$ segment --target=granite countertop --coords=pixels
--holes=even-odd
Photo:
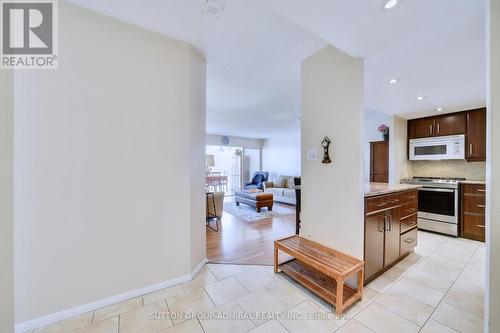
[[[486,181],[484,180],[463,180],[465,181],[460,181],[460,184],[473,184],[482,185],[486,185]]]
[[[392,193],[409,190],[416,189],[423,186],[418,185],[402,184],[398,184],[376,183],[365,183],[365,197],[369,197]]]

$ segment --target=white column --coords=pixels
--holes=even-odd
[[[363,216],[364,188],[363,165],[363,60],[354,58],[332,46],[328,46],[303,62],[301,95],[302,99],[301,121],[302,177],[302,224],[301,235],[356,257],[363,258],[364,221]],[[326,135],[331,139],[330,152],[332,163],[323,165],[321,142]],[[311,149],[317,149],[317,160],[307,160],[307,152]]]
[[[488,121],[487,136],[488,140],[487,171],[487,205],[486,228],[487,264],[487,277],[485,301],[486,302],[485,311],[485,331],[494,332],[500,332],[500,264],[500,210],[500,132],[496,129],[500,128],[500,0],[488,0],[488,23],[487,27],[488,39],[488,53],[489,60],[488,75]]]

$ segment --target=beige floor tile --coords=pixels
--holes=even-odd
[[[57,322],[49,326],[43,328],[35,329],[33,333],[63,333],[68,332],[75,329],[89,326],[92,324],[93,312],[89,312],[78,316]]]
[[[455,280],[459,276],[463,269],[463,267],[459,267],[455,265],[449,263],[445,263],[441,260],[434,258],[429,257],[424,260],[415,267],[419,269],[426,271],[442,278]]]
[[[441,292],[446,293],[452,285],[454,281],[450,279],[444,278],[437,276],[432,273],[422,270],[417,267],[409,271],[404,277],[413,281]]]
[[[458,332],[454,330],[441,323],[436,321],[432,319],[430,319],[425,325],[420,332],[421,333],[456,333]]]
[[[436,307],[444,296],[445,294],[441,292],[431,288],[425,286],[408,279],[404,278],[394,285],[393,290],[398,292],[434,307]]]
[[[468,311],[480,317],[484,317],[484,297],[480,296],[476,296],[469,294],[465,292],[461,289],[454,286],[446,295],[442,301],[448,304],[453,305],[464,310],[464,311]]]
[[[420,327],[414,323],[398,315],[376,303],[372,303],[359,313],[355,318],[357,320],[370,329],[378,333],[395,333],[406,332],[404,333],[419,332]]]
[[[355,319],[349,321],[338,330],[334,332],[337,333],[373,333],[373,331],[368,328]]]
[[[396,282],[397,281],[381,276],[372,281],[368,286],[381,294],[393,286]]]
[[[213,273],[218,280],[222,280],[239,273],[243,272],[243,271],[242,267],[238,265],[222,264],[207,264],[208,269]]]
[[[302,333],[306,332],[323,333],[330,333],[334,331],[339,327],[337,324],[333,313],[325,311],[309,301],[305,301],[287,311],[278,319],[283,326],[289,331],[293,333]]]
[[[266,289],[268,290],[275,296],[285,305],[290,308],[300,303],[305,300],[305,296],[299,290],[294,287],[289,283],[285,282],[280,279],[276,279],[272,284],[268,285]]]
[[[240,307],[232,302],[225,306],[217,308],[209,312],[220,317],[209,318],[211,319],[201,318],[199,319],[205,333],[232,333],[247,332],[256,327],[249,318],[245,316],[245,312]]]
[[[249,332],[250,333],[288,333],[288,331],[276,320],[271,320],[269,321],[268,321],[262,325],[257,327]]]
[[[274,282],[276,279],[258,269],[253,269],[251,270],[247,270],[243,272],[239,273],[234,276],[241,284],[246,289],[249,291],[253,291],[264,288]]]
[[[176,285],[171,287],[167,288],[148,294],[144,295],[143,298],[144,305],[147,305],[159,302],[167,299],[167,298],[175,296],[179,294],[184,293],[184,290],[181,285]]]
[[[207,268],[209,267],[205,267],[190,281],[186,282],[182,284],[182,286],[186,291],[196,289],[217,281],[217,279],[213,273]]]
[[[159,333],[204,333],[202,328],[199,323],[197,319],[191,319],[180,323],[174,326],[158,332]]]
[[[260,266],[259,269],[265,273],[269,274],[273,276],[277,275],[274,272],[274,267],[272,266]]]
[[[411,297],[402,294],[392,290],[389,290],[378,298],[375,302],[397,314],[422,327],[434,311],[434,308]]]
[[[437,308],[433,314],[431,318],[447,326],[460,332],[467,333],[478,333],[483,332],[483,318],[480,317],[456,307],[443,302]]]
[[[134,310],[143,306],[142,297],[138,297],[122,302],[118,303],[96,310],[94,314],[93,322],[95,323],[102,320],[117,316],[122,313],[128,312],[129,311]]]
[[[455,288],[461,289],[463,292],[479,297],[484,297],[485,291],[485,290],[484,286],[479,286],[472,283],[471,283],[465,279],[460,276],[455,282],[453,286]]]
[[[160,303],[154,303],[146,306],[120,315],[119,330],[120,333],[134,333],[153,332],[155,333],[170,327],[174,325],[168,313],[165,301],[161,301]]]
[[[407,271],[397,267],[393,267],[381,275],[384,277],[388,279],[396,281],[402,278],[407,272]]]
[[[237,302],[242,309],[252,317],[252,321],[258,326],[275,317],[289,308],[285,305],[275,296],[271,292],[266,289],[262,289],[253,292],[238,299]]]
[[[119,321],[118,317],[114,317],[114,318],[105,319],[93,324],[90,326],[78,329],[71,331],[71,333],[118,333],[118,325]]]
[[[414,267],[416,265],[421,261],[424,256],[421,255],[417,253],[412,253],[394,266],[398,268],[407,271]]]
[[[203,288],[198,288],[178,295],[167,299],[167,303],[169,308],[170,313],[174,316],[173,319],[174,324],[179,323],[187,319],[191,319],[189,317],[192,313],[201,312],[206,312],[216,307],[206,292]]]
[[[233,277],[228,278],[205,286],[204,288],[214,303],[218,307],[235,300],[247,294],[249,292]]]

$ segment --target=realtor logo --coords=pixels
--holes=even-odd
[[[58,64],[57,47],[57,0],[33,0],[29,1],[9,0],[0,0],[1,8],[1,16],[2,21],[1,28],[1,60],[0,67],[6,69],[56,69]]]

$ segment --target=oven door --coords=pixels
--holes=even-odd
[[[418,217],[428,219],[449,223],[458,224],[458,194],[456,189],[423,187],[418,189],[419,200],[418,203]]]

